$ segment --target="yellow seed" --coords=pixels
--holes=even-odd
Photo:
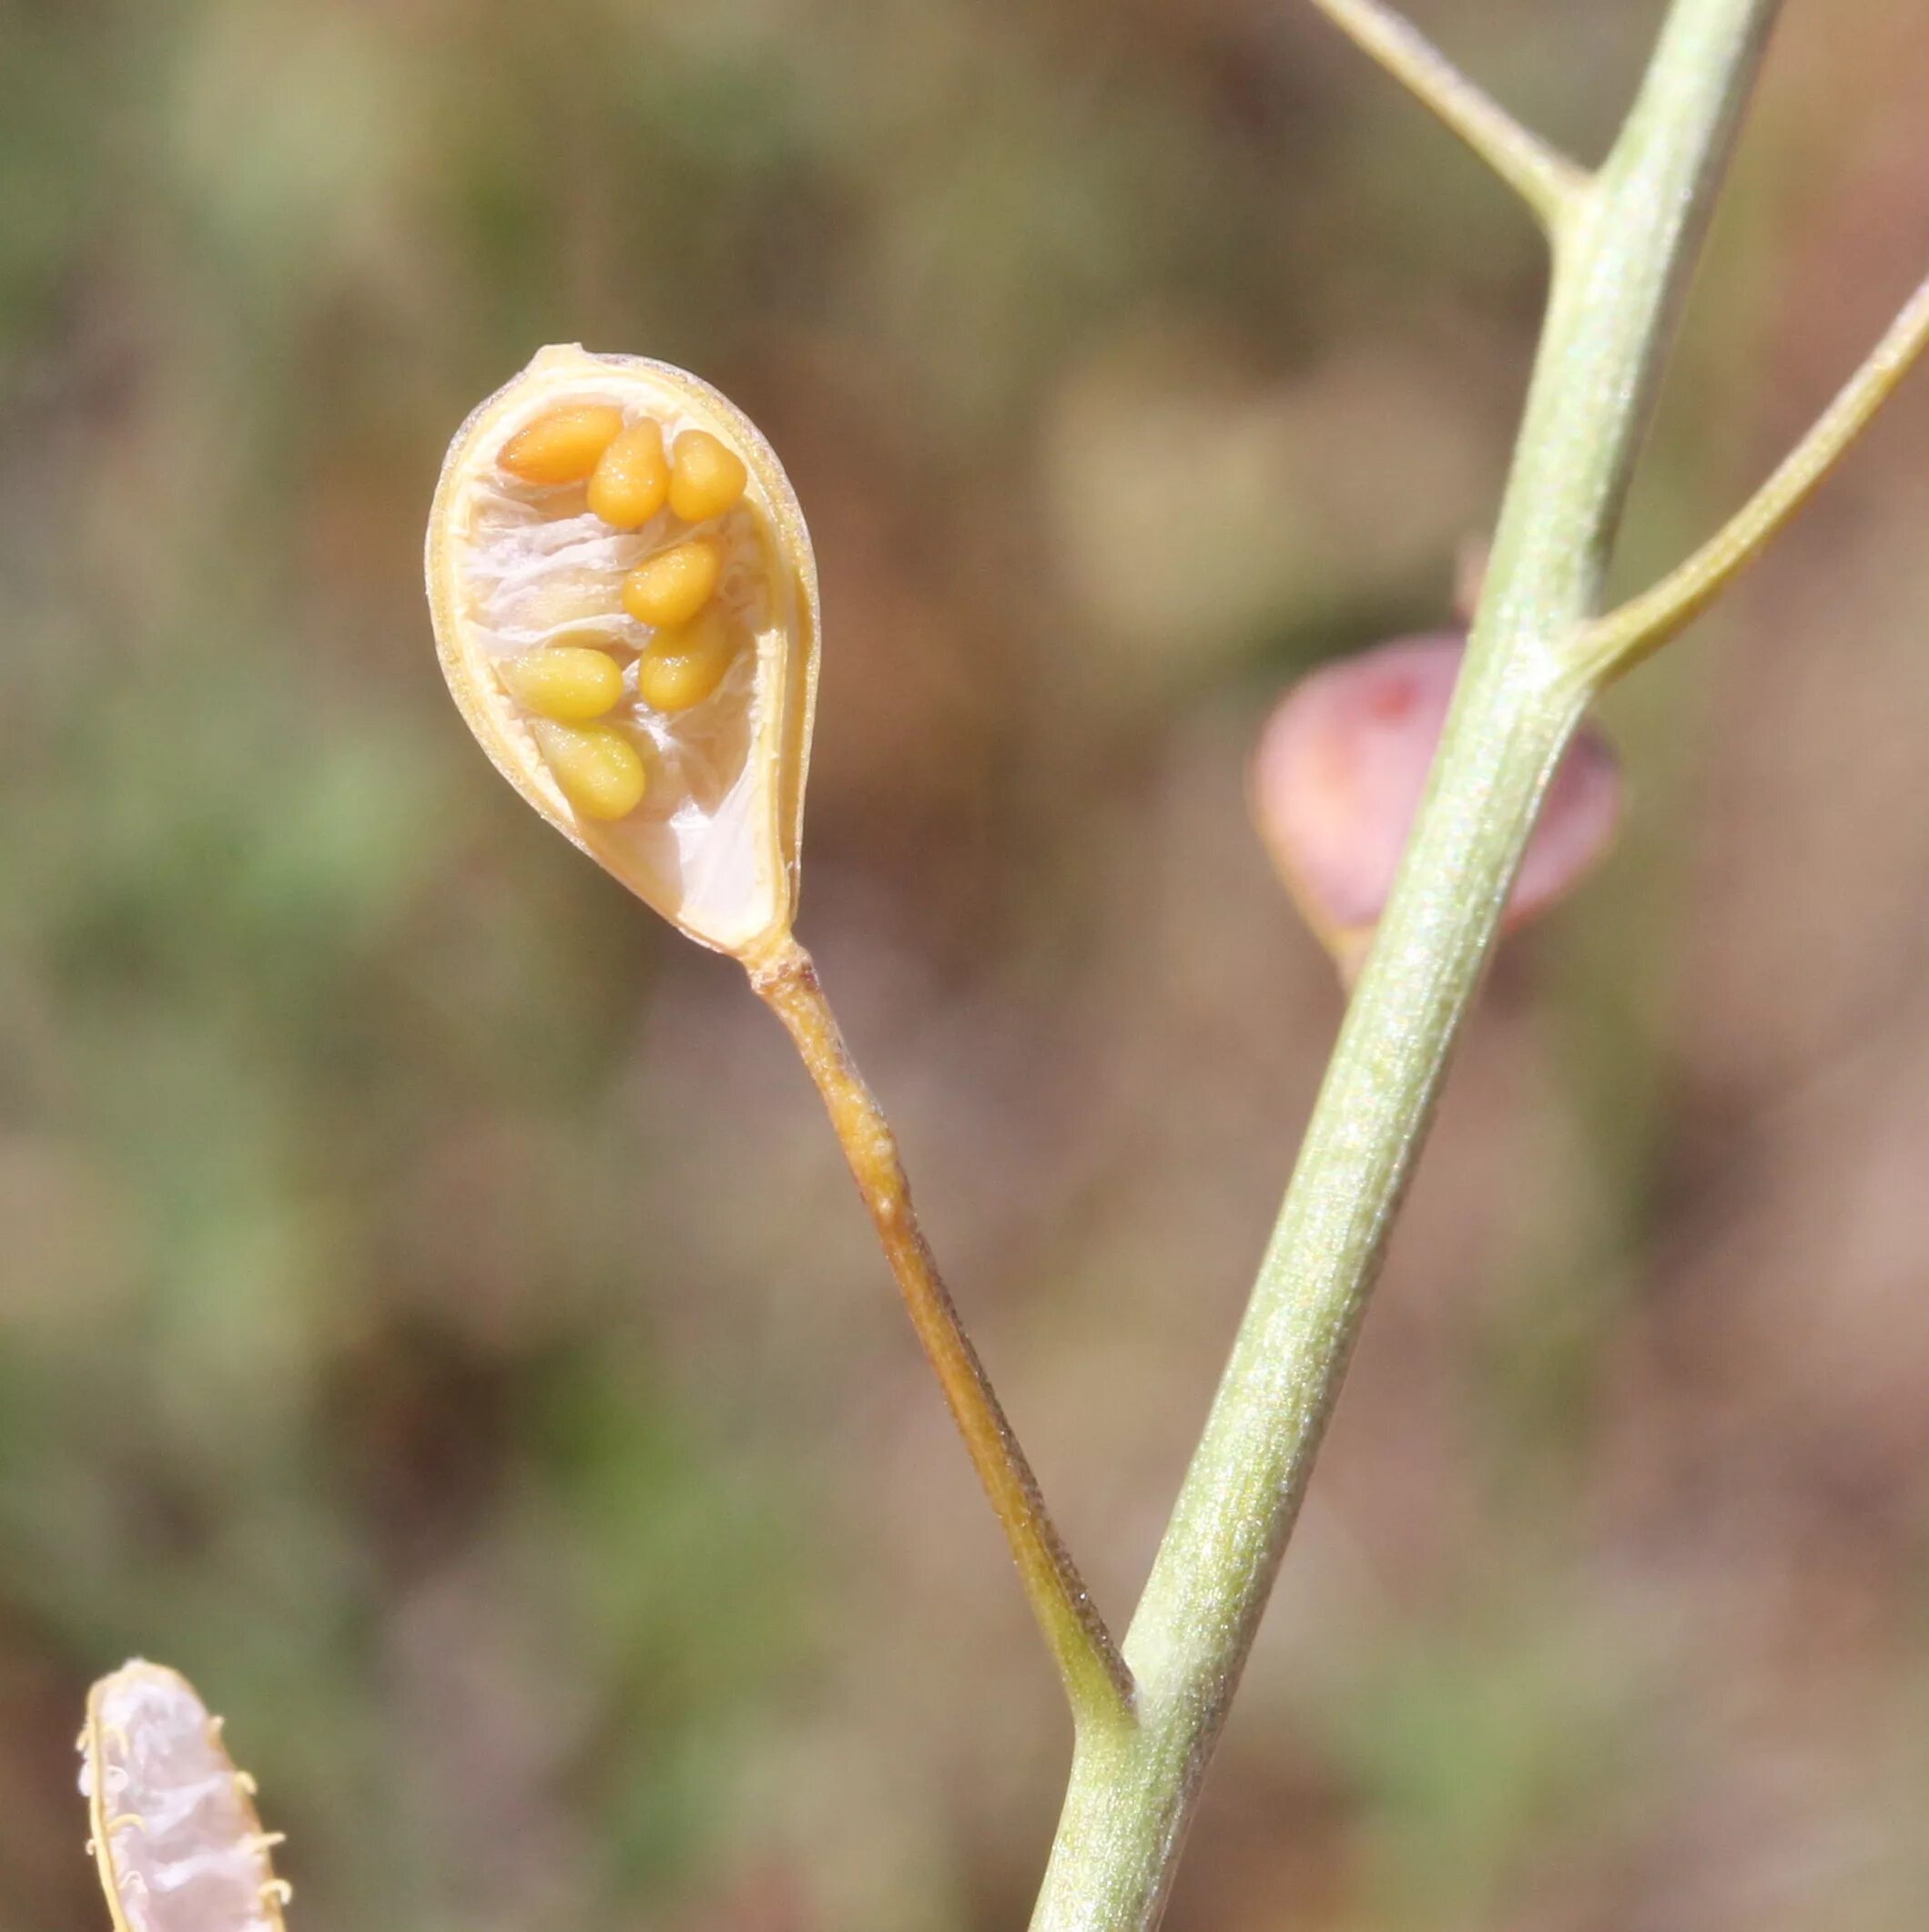
[[[721,553],[717,544],[702,538],[681,543],[647,559],[626,576],[621,591],[624,607],[638,622],[654,626],[673,626],[689,623],[714,595],[721,572]]]
[[[502,674],[505,685],[527,709],[545,718],[569,723],[583,723],[601,717],[615,707],[622,695],[622,672],[616,664],[600,650],[568,645],[543,646],[503,666]]]
[[[579,482],[589,476],[623,428],[622,412],[612,406],[585,405],[555,410],[532,422],[507,442],[497,458],[501,467],[517,479],[532,484],[554,485]]]
[[[613,727],[603,724],[574,725],[539,719],[531,727],[538,746],[566,798],[582,817],[602,820],[620,819],[635,808],[643,798],[646,782],[645,768],[636,747]]]
[[[714,605],[687,625],[660,633],[638,658],[638,694],[645,703],[659,712],[679,712],[699,704],[716,691],[735,656],[738,640],[723,611]]]
[[[660,425],[653,419],[644,419],[623,432],[603,452],[588,483],[588,506],[595,515],[618,529],[634,530],[661,511],[670,491],[670,466],[665,459]]]
[[[673,450],[669,500],[674,513],[687,523],[700,523],[722,514],[737,502],[746,488],[747,472],[743,462],[718,439],[704,431],[688,431],[678,436]]]

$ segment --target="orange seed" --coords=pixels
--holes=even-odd
[[[613,709],[622,697],[623,677],[617,664],[602,650],[572,645],[550,645],[527,653],[503,665],[501,674],[506,686],[528,710],[546,718],[569,723],[587,722]]]
[[[606,724],[573,725],[539,719],[531,727],[541,752],[566,798],[583,818],[614,821],[627,815],[643,799],[646,783],[645,767],[636,747],[616,729]]]
[[[683,628],[662,631],[637,659],[637,693],[645,703],[659,712],[678,712],[698,705],[716,691],[736,652],[737,640],[724,612],[714,605]]]
[[[627,575],[621,589],[624,608],[638,622],[654,626],[675,626],[688,623],[707,604],[716,589],[723,561],[718,544],[705,538],[684,542],[646,559]]]
[[[669,500],[675,515],[688,523],[700,523],[721,515],[737,502],[746,489],[747,474],[745,463],[716,437],[704,431],[688,431],[678,436],[673,450]]]
[[[665,454],[661,428],[655,420],[646,418],[624,430],[603,452],[588,483],[588,506],[594,514],[619,530],[635,530],[660,512],[670,492],[671,472]]]
[[[521,481],[536,485],[557,485],[583,481],[590,475],[606,450],[623,430],[621,411],[607,405],[584,405],[556,410],[528,424],[504,445],[497,459],[502,468]]]

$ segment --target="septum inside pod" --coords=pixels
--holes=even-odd
[[[541,815],[688,936],[753,964],[786,939],[796,911],[800,829],[818,666],[819,610],[814,558],[802,514],[776,453],[746,417],[709,384],[678,368],[642,358],[591,353],[574,346],[550,346],[471,415],[451,444],[431,512],[425,564],[442,668],[466,722],[500,771]]]

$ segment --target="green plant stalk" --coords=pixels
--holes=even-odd
[[[1402,871],[1350,1006],[1229,1364],[1123,1649],[1140,1687],[1136,1724],[1081,1737],[1032,1932],[1148,1932],[1159,1920],[1199,1787],[1273,1582],[1451,1051],[1491,951],[1504,903],[1551,775],[1591,692],[1593,678],[1573,641],[1599,608],[1602,579],[1680,296],[1779,0],[1676,0],[1630,115],[1604,168],[1576,195],[1557,228],[1550,306],[1466,666]]]
[[[1515,119],[1463,75],[1408,22],[1383,0],[1313,0],[1313,4],[1437,115],[1521,197],[1550,232],[1566,220],[1570,204],[1587,188],[1587,175],[1571,161]]]
[[[1711,605],[1741,572],[1760,556],[1774,536],[1807,503],[1929,349],[1929,280],[1918,287],[1866,360],[1801,442],[1743,507],[1714,536],[1655,586],[1589,625],[1579,642],[1582,657],[1604,678],[1619,676],[1670,640]]]

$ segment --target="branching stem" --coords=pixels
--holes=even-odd
[[[893,1135],[848,1054],[807,955],[788,938],[751,968],[752,983],[789,1031],[822,1094],[925,1349],[1006,1533],[1070,1696],[1078,1727],[1071,1781],[1032,1932],[1152,1932],[1159,1921],[1199,1789],[1291,1531],[1389,1234],[1547,787],[1586,705],[1601,685],[1690,622],[1798,510],[1929,344],[1929,282],[1800,446],[1722,531],[1660,584],[1603,618],[1601,584],[1680,295],[1780,0],[1676,0],[1614,152],[1591,177],[1517,123],[1379,0],[1312,0],[1450,125],[1531,204],[1552,237],[1555,271],[1535,374],[1462,674],[1420,815],[1348,1011],[1242,1327],[1121,1656],[1067,1553],[919,1229]]]
[[[1587,186],[1586,171],[1518,122],[1457,68],[1416,28],[1380,0],[1313,0],[1328,17],[1428,107],[1528,202],[1549,233],[1558,230]]]
[[[1133,1714],[1132,1680],[1045,1507],[1038,1484],[964,1328],[917,1218],[894,1134],[878,1103],[853,1062],[808,954],[792,939],[750,968],[751,984],[786,1026],[820,1093],[918,1335],[1016,1560],[1028,1597],[1063,1679],[1081,1740],[1131,1726]]]
[[[1592,689],[1571,641],[1598,609],[1601,580],[1679,297],[1779,0],[1675,0],[1638,98],[1607,165],[1569,204],[1557,229],[1550,307],[1467,657],[1413,839],[1346,1016],[1238,1337],[1124,1646],[1140,1689],[1137,1728],[1081,1737],[1032,1932],[1149,1932],[1159,1921],[1196,1795],[1283,1554],[1393,1223],[1548,779]],[[1356,27],[1380,10],[1317,1]]]
[[[1929,344],[1929,280],[1915,290],[1869,357],[1802,440],[1744,506],[1703,546],[1653,587],[1586,626],[1578,643],[1579,660],[1590,674],[1603,679],[1618,676],[1680,633],[1707,608],[1802,508],[1904,379]]]

